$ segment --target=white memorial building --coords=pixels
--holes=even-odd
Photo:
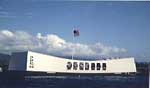
[[[25,52],[20,52],[12,53],[12,54],[9,65],[9,70],[14,71],[21,71],[38,72],[56,73],[85,73],[90,74],[94,73],[98,74],[105,73],[135,73],[136,71],[136,67],[134,58],[125,58],[115,59],[97,60],[92,60],[94,61],[88,60],[75,60],[58,57],[54,56],[48,55],[43,54],[29,51]]]

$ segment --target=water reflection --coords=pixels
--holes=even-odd
[[[149,85],[148,78],[150,77],[144,76],[132,76],[128,77],[116,76],[106,76],[88,77],[73,77],[57,76],[58,77],[52,76],[29,76],[22,80],[12,79],[14,80],[6,79],[0,80],[0,88],[148,88],[148,83]]]

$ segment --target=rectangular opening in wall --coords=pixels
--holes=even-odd
[[[91,63],[91,70],[95,70],[95,63]]]
[[[76,70],[77,70],[78,66],[78,63],[77,62],[73,62],[73,69]]]
[[[100,63],[97,63],[97,70],[100,70],[101,66]]]
[[[106,70],[106,63],[103,63],[102,66],[103,66],[103,70]]]
[[[89,63],[85,63],[85,70],[89,70]]]
[[[79,65],[79,69],[82,70],[84,69],[84,65],[83,62],[80,62]]]

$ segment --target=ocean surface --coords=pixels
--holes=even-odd
[[[141,76],[107,76],[87,77],[75,77],[57,76],[27,76],[23,79],[1,79],[0,77],[0,88],[148,88],[149,86],[149,76],[139,75]]]

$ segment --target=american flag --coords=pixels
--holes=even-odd
[[[73,30],[74,37],[76,37],[80,35],[79,30],[75,29],[76,30]]]

